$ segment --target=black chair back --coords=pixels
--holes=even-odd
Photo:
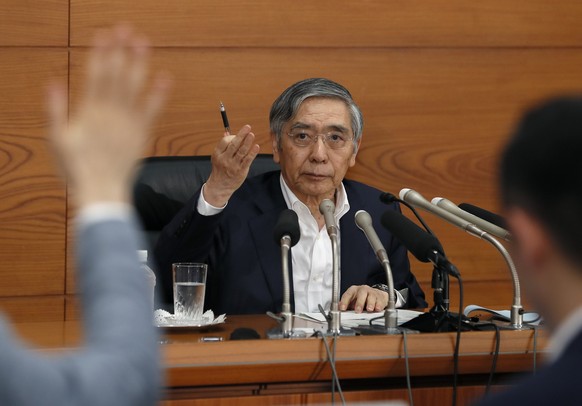
[[[148,246],[142,248],[152,250],[162,229],[168,224],[182,207],[203,184],[211,173],[211,163],[210,156],[159,156],[144,158],[134,186],[134,204],[145,231],[145,239]],[[273,156],[269,154],[259,154],[253,162],[248,177],[279,169],[279,165],[273,161]]]

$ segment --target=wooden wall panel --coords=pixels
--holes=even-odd
[[[69,0],[0,0],[0,46],[68,46],[68,38]]]
[[[494,46],[578,46],[582,44],[582,27],[578,21],[582,11],[582,4],[576,0],[562,1],[559,5],[547,0],[492,0],[485,2],[468,2],[461,0],[438,0],[428,3],[421,0],[400,1],[394,0],[371,0],[355,2],[292,0],[273,2],[269,0],[257,0],[247,1],[225,0],[218,2],[210,0],[161,2],[154,0],[141,1],[138,8],[133,1],[71,0],[71,45],[88,45],[95,29],[120,21],[130,21],[150,35],[156,45],[209,47],[224,46],[262,47],[266,46],[289,47],[330,47],[435,46],[489,47]]]
[[[33,322],[56,321],[64,320],[65,314],[65,303],[63,295],[56,295],[52,296],[31,296],[4,298],[0,298],[0,308],[2,316],[6,316],[14,322]]]
[[[64,293],[65,263],[65,188],[57,176],[51,152],[45,138],[44,88],[50,77],[67,82],[67,50],[32,48],[16,48],[0,48],[0,148],[0,264],[0,297],[8,298],[9,302],[0,301],[0,308],[7,304],[6,311],[21,315],[30,310],[30,319],[37,319],[41,314],[64,315],[64,299],[45,295],[59,295]],[[13,299],[30,296],[30,303],[9,301]],[[25,303],[20,311],[8,303]],[[41,308],[57,302],[60,309]]]
[[[397,194],[402,187],[412,187],[430,199],[440,194],[458,203],[466,201],[494,210],[498,209],[495,181],[497,153],[522,109],[534,101],[558,93],[582,89],[582,54],[576,49],[312,49],[278,48],[256,49],[175,49],[161,48],[156,50],[155,65],[171,70],[177,84],[156,132],[155,142],[147,155],[175,155],[210,154],[222,134],[218,100],[226,102],[232,129],[248,123],[253,125],[263,152],[270,152],[268,129],[268,111],[273,100],[286,86],[305,77],[326,76],[346,85],[362,107],[365,119],[364,139],[356,167],[349,173],[350,177]],[[450,258],[460,269],[468,286],[466,291],[475,293],[480,282],[492,283],[500,292],[485,292],[472,300],[467,293],[466,303],[489,297],[489,305],[501,297],[504,305],[511,293],[508,271],[494,248],[425,213],[427,220],[440,237]],[[73,49],[71,57],[71,93],[77,93],[84,50]],[[427,286],[430,281],[431,267],[414,262],[415,274]]]

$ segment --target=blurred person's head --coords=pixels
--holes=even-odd
[[[513,252],[521,282],[524,286],[527,297],[544,316],[551,326],[558,324],[569,310],[582,304],[582,97],[565,97],[548,102],[532,109],[526,113],[503,152],[500,170],[500,180],[502,199],[509,226],[514,236]]]

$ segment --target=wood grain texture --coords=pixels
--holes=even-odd
[[[65,303],[63,297],[58,294],[53,296],[37,296],[15,297],[0,297],[0,308],[2,315],[14,322],[20,322],[24,321],[31,322],[41,322],[60,321],[64,320]]]
[[[0,296],[56,295],[64,293],[65,241],[65,188],[58,176],[45,135],[44,87],[52,78],[66,82],[67,75],[67,51],[54,49],[0,48],[0,140],[0,263]]]
[[[530,0],[470,2],[459,0],[439,0],[428,3],[418,0],[404,2],[393,0],[371,0],[356,2],[339,2],[331,0],[315,2],[307,0],[274,2],[267,0],[238,1],[224,0],[219,3],[210,0],[161,2],[153,0],[141,0],[138,10],[132,1],[71,0],[71,45],[88,45],[95,29],[110,25],[118,21],[129,21],[142,30],[159,46],[199,47],[345,47],[381,47],[386,46],[409,47],[426,46],[437,47],[548,46],[578,46],[582,44],[582,30],[579,19],[582,14],[582,4],[574,0],[560,2],[559,8],[549,0]]]
[[[68,46],[68,38],[69,0],[0,0],[0,46]]]
[[[299,387],[296,394],[280,394],[266,395],[261,394],[252,396],[237,396],[229,397],[225,393],[222,397],[162,400],[159,405],[166,406],[226,406],[231,405],[244,406],[271,405],[275,404],[282,405],[298,404],[302,405],[319,404],[328,404],[331,400],[331,393],[324,390],[317,393],[301,393]],[[408,392],[404,389],[369,390],[365,391],[361,390],[348,391],[344,389],[344,395],[346,402],[370,402],[374,404],[389,401],[397,401],[408,402]],[[438,406],[450,405],[452,401],[452,392],[450,388],[440,387],[423,388],[414,386],[412,391],[414,404]],[[476,386],[463,386],[458,388],[457,405],[469,405],[484,394],[484,388]]]
[[[396,194],[403,187],[412,187],[430,199],[439,195],[458,203],[468,202],[493,210],[498,210],[496,183],[497,154],[521,110],[536,100],[567,91],[582,90],[582,54],[576,49],[255,49],[160,49],[156,50],[155,65],[172,71],[177,85],[156,130],[155,142],[147,155],[183,155],[210,154],[222,133],[217,101],[222,100],[226,105],[233,130],[247,123],[252,124],[263,152],[270,152],[268,122],[269,105],[281,91],[293,82],[307,77],[324,76],[334,79],[348,87],[363,110],[366,123],[363,142],[356,165],[348,176]],[[492,246],[468,235],[429,214],[423,215],[440,238],[450,259],[459,267],[467,284],[465,301],[480,304],[483,298],[491,298],[486,303],[506,306],[511,295],[509,274],[501,258]],[[71,90],[74,98],[78,94],[84,49],[73,49],[71,56]],[[413,262],[413,269],[425,288],[430,280],[431,267]],[[482,293],[472,298],[484,281],[495,285],[500,291]]]

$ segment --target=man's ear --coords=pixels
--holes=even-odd
[[[279,146],[277,140],[277,138],[275,134],[271,132],[271,141],[272,145],[273,159],[275,163],[280,163],[279,150]]]
[[[538,269],[548,260],[552,253],[553,245],[547,232],[539,220],[523,210],[518,208],[512,208],[506,213],[507,221],[512,233],[512,238],[515,240],[516,250],[520,260],[524,262],[527,267],[533,270]]]
[[[349,167],[353,167],[355,165],[356,161],[357,152],[359,151],[361,144],[361,139],[362,141],[361,137],[357,144],[357,147],[352,154],[350,158],[349,165]]]

